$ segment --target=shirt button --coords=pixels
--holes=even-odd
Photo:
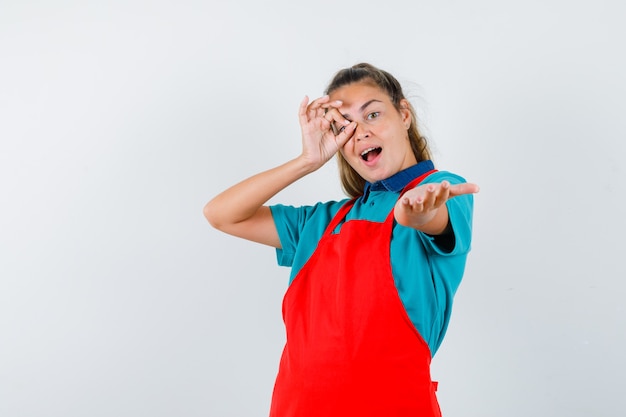
[[[369,206],[370,204],[370,207],[372,207],[376,204],[374,202],[370,202]]]

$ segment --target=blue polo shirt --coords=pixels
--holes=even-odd
[[[411,228],[395,224],[392,233],[390,253],[393,277],[401,300],[414,326],[427,343],[433,357],[442,342],[450,319],[453,297],[461,281],[470,247],[472,227],[473,195],[465,195],[450,199],[447,204],[454,237],[453,247],[441,248],[433,237]],[[282,248],[277,250],[278,265],[291,267],[290,284],[313,253],[321,236],[336,213],[348,199],[298,207],[278,205],[270,206]],[[387,179],[378,182],[366,184],[363,196],[359,197],[344,220],[363,219],[376,222],[383,222],[394,206],[403,188],[412,180],[433,169],[432,161],[423,161],[398,173]],[[463,178],[450,172],[438,171],[429,175],[422,183],[438,183],[446,179],[453,184],[466,182]]]

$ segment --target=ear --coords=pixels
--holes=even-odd
[[[406,129],[408,130],[411,124],[412,120],[412,115],[410,109],[410,104],[407,99],[402,99],[400,102],[400,109],[399,111]]]

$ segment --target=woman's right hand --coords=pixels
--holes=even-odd
[[[299,121],[301,126],[303,147],[301,157],[316,170],[332,158],[337,152],[352,136],[356,127],[356,122],[349,122],[339,111],[342,101],[331,101],[328,95],[314,100],[309,104],[309,99],[306,95],[299,107]]]
[[[206,219],[217,229],[235,236],[279,248],[281,244],[270,208],[266,205],[267,201],[289,185],[319,168],[333,156],[352,136],[357,123],[351,123],[342,116],[338,109],[342,105],[338,101],[330,102],[329,97],[324,96],[308,104],[308,97],[305,97],[300,106],[299,117],[302,130],[303,151],[301,155],[281,165],[250,177],[232,186],[216,196],[205,205],[204,212]],[[338,128],[335,135],[331,124]]]

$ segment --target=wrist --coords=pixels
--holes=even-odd
[[[319,169],[323,164],[316,160],[313,160],[305,155],[306,154],[301,154],[292,161],[298,166],[300,170],[302,170],[304,174],[308,174],[313,172]]]

